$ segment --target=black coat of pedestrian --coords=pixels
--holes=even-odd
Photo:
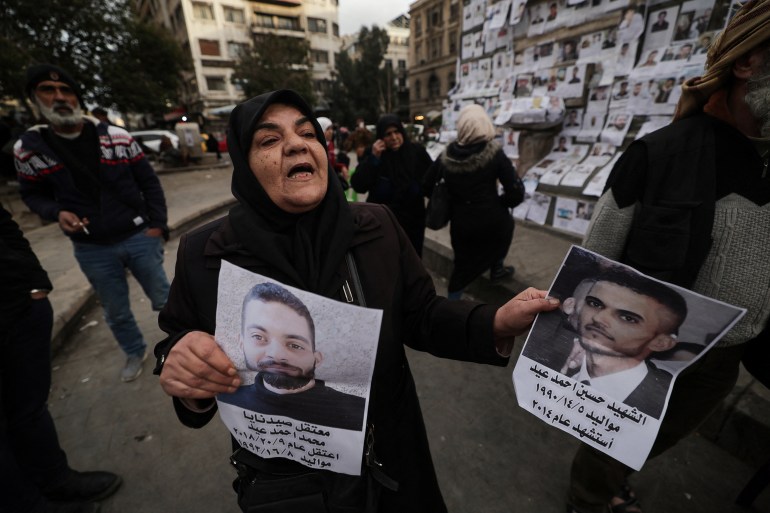
[[[377,124],[377,139],[383,139],[386,129],[392,126],[396,127],[405,140],[397,150],[384,150],[379,158],[371,154],[359,163],[357,168],[351,179],[351,185],[357,193],[368,193],[367,202],[385,204],[392,210],[401,226],[406,232],[418,255],[422,255],[425,225],[425,203],[422,192],[422,179],[433,161],[425,149],[418,144],[409,141],[404,127],[396,116],[388,114],[381,117]]]
[[[512,240],[514,223],[509,210],[523,201],[524,187],[508,157],[504,154],[499,143],[491,141],[465,146],[452,142],[439,157],[427,173],[425,179],[426,191],[429,195],[438,175],[443,172],[450,192],[451,206],[450,234],[454,257],[454,266],[448,286],[450,292],[461,290],[483,273],[506,256]],[[498,194],[498,181],[503,187],[503,195]]]

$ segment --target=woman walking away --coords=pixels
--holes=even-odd
[[[508,157],[504,154],[499,143],[494,140],[495,128],[483,108],[478,105],[468,105],[461,110],[457,123],[458,137],[442,153],[425,176],[425,192],[429,196],[438,177],[443,173],[450,193],[451,201],[450,235],[454,256],[454,266],[448,286],[450,299],[459,299],[465,287],[489,268],[491,281],[495,282],[511,276],[515,270],[510,266],[504,266],[503,262],[512,240],[514,224],[509,209],[521,203],[524,197],[524,187]],[[503,195],[498,194],[498,181],[503,185]]]

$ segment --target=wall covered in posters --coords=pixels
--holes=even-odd
[[[703,73],[708,47],[734,10],[733,0],[644,1],[640,0],[465,0],[460,55],[457,68],[457,85],[449,94],[443,109],[442,143],[452,140],[458,112],[469,102],[482,105],[500,129],[499,134],[507,155],[526,171],[527,200],[513,212],[513,216],[577,236],[583,235],[588,223],[581,221],[600,194],[619,153],[632,141],[671,122],[683,81]],[[528,162],[519,151],[528,136],[547,141]]]

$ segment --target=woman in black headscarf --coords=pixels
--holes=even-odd
[[[392,114],[385,114],[376,122],[377,139],[373,145],[371,153],[364,161],[360,162],[351,180],[351,185],[357,193],[368,193],[367,202],[385,204],[391,209],[412,243],[418,255],[422,255],[425,225],[425,203],[421,186],[424,174],[433,162],[423,147],[410,141],[403,126],[398,117]]]
[[[347,203],[337,179],[329,173],[324,138],[309,106],[295,92],[286,90],[264,94],[240,104],[231,114],[227,145],[234,165],[232,190],[238,202],[229,215],[184,235],[180,241],[175,275],[167,305],[160,314],[159,325],[169,336],[155,347],[156,371],[165,392],[172,396],[178,418],[189,427],[202,427],[215,415],[217,393],[233,393],[241,383],[233,364],[214,339],[219,268],[222,260],[292,286],[344,302],[343,285],[354,277],[345,260],[350,253],[360,276],[360,292],[353,286],[355,302],[384,311],[366,421],[367,447],[362,449],[362,476],[353,476],[308,468],[283,458],[264,459],[242,449],[233,456],[239,462],[238,497],[242,509],[267,500],[264,492],[254,493],[256,486],[268,486],[276,495],[284,482],[283,478],[265,484],[265,476],[310,476],[311,483],[286,486],[287,497],[269,499],[284,512],[314,513],[307,502],[291,510],[285,500],[296,503],[307,486],[319,486],[310,501],[325,497],[321,511],[336,513],[371,511],[409,513],[446,511],[436,480],[414,384],[402,345],[455,359],[505,366],[515,336],[526,330],[538,312],[557,308],[542,292],[531,288],[500,308],[468,302],[454,302],[436,296],[431,280],[390,211],[378,205]]]

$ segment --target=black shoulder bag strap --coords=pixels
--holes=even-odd
[[[382,463],[378,461],[375,451],[375,424],[372,418],[370,408],[370,415],[367,421],[367,427],[365,455],[365,463],[371,478],[367,483],[367,502],[365,512],[372,512],[377,511],[377,503],[379,495],[379,485],[395,492],[399,488],[399,483],[385,473]],[[343,292],[347,303],[356,303],[360,306],[366,307],[366,303],[356,264],[351,252],[349,250],[345,256],[350,283],[347,279],[343,285]],[[370,404],[374,404],[375,392],[374,379],[372,381],[370,392]]]

